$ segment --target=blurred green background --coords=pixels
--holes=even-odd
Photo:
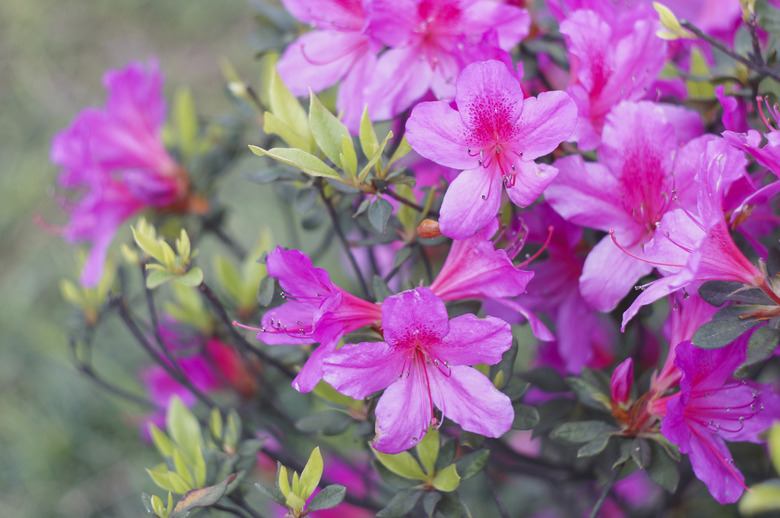
[[[0,517],[20,518],[109,516],[136,517],[145,515],[138,493],[156,490],[143,469],[158,462],[157,456],[140,441],[135,421],[140,410],[103,393],[75,371],[68,358],[67,331],[76,314],[59,296],[58,279],[78,276],[73,251],[59,237],[47,234],[33,222],[37,213],[49,224],[60,225],[66,221],[53,196],[57,169],[48,162],[48,144],[54,133],[67,125],[82,107],[102,105],[106,96],[100,80],[105,69],[122,67],[129,61],[158,56],[165,77],[168,99],[176,86],[187,85],[192,89],[200,114],[209,117],[232,109],[224,94],[219,59],[225,55],[246,76],[256,77],[256,64],[246,42],[253,29],[252,10],[244,0],[3,0],[0,4],[0,226],[0,442]],[[110,323],[97,339],[106,346],[96,365],[124,386],[133,388],[137,354],[121,333],[113,334]],[[258,186],[232,177],[226,186],[227,192],[269,200]],[[258,228],[250,213],[244,226]],[[243,241],[250,245],[256,237],[255,230]]]

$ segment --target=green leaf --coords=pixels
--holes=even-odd
[[[438,430],[430,430],[416,446],[416,452],[426,474],[433,474],[435,471],[435,463],[438,456],[440,446],[439,439],[439,434]]]
[[[332,508],[338,506],[344,499],[346,495],[346,487],[341,485],[334,484],[327,486],[321,491],[313,497],[307,507],[308,511],[313,511]]]
[[[382,277],[375,275],[372,280],[372,292],[376,300],[381,303],[385,299],[393,294],[389,287]]]
[[[237,300],[240,296],[241,290],[241,278],[239,272],[238,267],[223,255],[215,255],[214,264],[216,276],[219,283],[227,292],[232,298]]]
[[[388,141],[393,136],[393,132],[391,130],[379,146],[375,153],[371,156],[368,162],[364,167],[358,174],[358,179],[361,183],[364,181],[371,169],[375,165],[379,162],[381,158]]]
[[[239,474],[233,473],[220,483],[215,485],[190,491],[183,496],[179,501],[173,511],[172,518],[177,518],[185,516],[191,510],[198,507],[208,507],[218,502],[225,494],[229,485]]]
[[[481,472],[485,465],[486,465],[490,455],[490,451],[486,449],[476,451],[463,456],[455,464],[457,467],[457,471],[461,476],[461,480],[466,480]]]
[[[435,471],[438,471],[445,468],[445,467],[453,462],[457,445],[456,441],[451,438],[444,441],[443,445],[440,448],[438,456],[435,465]]]
[[[386,230],[388,221],[393,211],[393,206],[388,201],[381,197],[379,197],[369,205],[368,212],[368,219],[373,227],[384,235],[386,235]]]
[[[719,318],[706,323],[699,327],[695,333],[692,340],[692,344],[703,349],[716,349],[730,344],[740,336],[753,327],[759,324],[760,322],[751,318],[742,320],[737,316],[732,317]]]
[[[669,8],[659,2],[653,2],[654,9],[658,12],[661,23],[667,30],[660,30],[655,33],[660,38],[668,40],[674,40],[680,38],[688,38],[695,39],[696,37],[689,31],[681,26],[675,15],[673,13]]]
[[[184,274],[176,277],[174,280],[179,283],[186,286],[194,287],[198,286],[202,283],[204,276],[203,271],[198,267],[193,267]]]
[[[151,434],[154,445],[160,454],[165,457],[171,457],[175,448],[173,444],[166,434],[154,425],[155,424],[149,423],[149,430]]]
[[[345,413],[333,410],[310,415],[304,417],[298,420],[295,424],[296,428],[305,433],[317,432],[326,435],[335,435],[342,432],[352,423],[352,419]]]
[[[174,467],[176,471],[188,485],[191,489],[196,486],[194,478],[180,450],[174,450],[172,458],[173,458]]]
[[[603,392],[601,388],[583,377],[578,378],[574,377],[570,377],[565,380],[572,389],[579,401],[589,407],[601,410],[611,410],[611,397]]]
[[[318,485],[322,476],[324,465],[319,447],[316,447],[312,452],[300,476],[301,491],[299,495],[303,501],[309,498]]]
[[[518,404],[514,406],[515,416],[512,425],[512,429],[521,430],[529,430],[534,428],[539,423],[540,417],[537,409],[531,406],[522,404]]]
[[[780,36],[780,11],[766,0],[756,0],[755,5],[755,12],[757,16],[757,24],[760,28],[776,37]]]
[[[416,489],[406,489],[396,494],[390,501],[386,507],[381,510],[376,514],[377,518],[400,518],[406,516],[415,506],[417,502],[422,495],[423,491]]]
[[[652,463],[652,449],[648,441],[640,438],[634,438],[631,447],[631,457],[635,464],[641,469],[645,469]]]
[[[484,442],[485,437],[479,434],[470,432],[463,430],[459,435],[458,439],[460,444],[467,447],[473,449],[479,449]]]
[[[180,88],[176,93],[174,97],[172,116],[174,123],[174,128],[179,149],[183,158],[187,160],[196,154],[198,146],[198,121],[194,101],[190,90],[186,88]]]
[[[260,482],[255,484],[255,487],[268,497],[277,503],[283,506],[286,505],[286,498],[280,489],[276,486],[272,486],[268,484]]]
[[[378,139],[374,128],[369,117],[368,106],[365,106],[362,114],[359,132],[359,139],[363,153],[367,157],[372,157],[379,148]]]
[[[780,340],[780,330],[774,328],[769,325],[765,325],[756,329],[751,336],[748,343],[745,362],[740,367],[740,369],[757,363],[765,359],[774,352]]]
[[[654,441],[650,443],[652,452],[651,453],[652,462],[646,469],[648,475],[654,483],[660,486],[670,493],[675,493],[680,477],[678,463],[669,456],[661,445]]]
[[[408,142],[405,137],[401,141],[389,160],[387,166],[388,169],[399,160],[405,156],[412,151],[412,148]]]
[[[341,135],[341,152],[340,156],[344,169],[353,180],[356,177],[357,169],[357,156],[351,136],[347,135]]]
[[[550,367],[541,367],[533,370],[520,373],[520,377],[524,379],[541,390],[548,393],[565,392],[569,390],[569,387],[558,373]]]
[[[378,460],[374,459],[372,465],[383,481],[397,488],[404,489],[419,485],[419,480],[414,480],[400,476],[390,471]]]
[[[178,396],[174,396],[171,401],[166,417],[166,426],[169,434],[173,441],[178,445],[188,462],[193,463],[199,451],[204,445],[199,424],[196,417],[192,413],[184,404]]]
[[[437,505],[443,496],[441,492],[435,491],[428,491],[425,495],[423,499],[423,508],[427,516],[432,516],[435,510]]]
[[[714,98],[714,86],[708,81],[695,81],[688,78],[686,85],[690,98],[708,100]],[[704,57],[699,49],[694,47],[691,51],[690,58],[690,73],[695,76],[706,78],[710,78],[710,72],[708,68]]]
[[[594,420],[582,421],[562,423],[553,430],[549,436],[553,439],[575,444],[580,443],[586,443],[592,441],[603,434],[617,431],[617,428],[602,421]]]
[[[258,287],[257,300],[259,305],[265,307],[271,304],[275,290],[275,278],[268,276],[263,278]]]
[[[377,458],[387,469],[396,474],[410,479],[423,480],[427,478],[418,463],[410,453],[404,452],[397,454],[386,454],[373,450],[374,454]]]
[[[309,122],[312,134],[318,146],[329,159],[340,168],[344,169],[345,167],[340,157],[342,150],[342,137],[352,140],[345,125],[326,109],[315,95],[310,90]]]
[[[314,152],[314,142],[308,120],[307,114],[298,101],[290,92],[284,84],[275,69],[271,73],[270,78],[268,96],[268,102],[274,117],[290,129],[296,136],[296,140],[301,140],[303,145],[297,145],[288,141],[288,144],[310,152]],[[268,121],[268,117],[266,113],[266,124]]]
[[[198,447],[198,452],[195,459],[195,463],[191,466],[192,470],[195,480],[195,484],[198,488],[204,485],[206,481],[207,469],[204,456],[202,450]],[[254,460],[256,461],[256,455]]]
[[[775,424],[770,429],[768,435],[768,444],[770,452],[770,457],[776,472],[780,472],[780,424]]]
[[[315,177],[324,177],[341,182],[345,181],[337,172],[315,156],[307,152],[300,149],[290,148],[274,148],[269,150],[265,150],[256,146],[249,145],[249,147],[253,153],[259,156],[268,156],[283,163],[297,168],[309,175]]]
[[[704,282],[699,288],[698,293],[703,300],[713,306],[719,307],[729,300],[729,295],[744,286],[742,283],[731,281],[716,280]]]
[[[277,485],[282,493],[286,499],[292,490],[288,477],[287,468],[277,461],[278,468],[277,471]]]
[[[596,455],[602,452],[606,447],[613,434],[608,432],[600,435],[594,439],[588,442],[578,449],[577,454],[578,458],[588,457]]]
[[[745,492],[739,502],[739,508],[740,514],[747,515],[751,515],[776,511],[780,511],[780,480],[774,479],[753,486],[749,492]]]
[[[271,112],[264,113],[264,120],[263,131],[268,134],[274,134],[279,136],[285,143],[294,148],[301,149],[311,152],[315,152],[315,146],[312,137],[311,141],[305,136],[299,134]],[[268,177],[259,176],[260,179]]]
[[[457,471],[456,464],[451,464],[441,471],[437,472],[432,482],[433,486],[439,491],[448,492],[453,491],[459,487],[461,479]]]

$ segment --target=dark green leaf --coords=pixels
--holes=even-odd
[[[217,503],[224,495],[228,486],[236,477],[238,473],[234,473],[218,484],[203,488],[191,490],[184,495],[175,506],[172,513],[171,518],[177,518],[185,515],[194,508],[199,507],[206,507]]]
[[[543,367],[521,373],[520,377],[524,379],[533,385],[544,391],[553,393],[558,392],[565,392],[570,389],[566,384],[563,379],[556,371],[549,367]]]
[[[257,454],[261,449],[266,439],[249,439],[240,443],[238,450],[238,454],[239,460],[236,465],[236,469],[243,471],[251,470],[257,462]]]
[[[399,518],[407,515],[414,507],[419,499],[422,495],[423,491],[418,489],[406,489],[396,494],[390,501],[386,507],[379,511],[376,515],[379,518]]]
[[[280,489],[276,486],[272,486],[268,484],[260,482],[255,484],[255,487],[268,497],[277,503],[283,506],[286,506],[286,499]]]
[[[537,407],[540,417],[539,424],[533,430],[533,436],[536,437],[547,433],[563,420],[569,419],[569,415],[577,404],[576,402],[570,399],[565,398],[563,399],[553,399],[542,404]]]
[[[326,435],[335,435],[344,431],[352,422],[351,418],[347,415],[341,412],[333,410],[306,416],[297,421],[295,425],[297,429],[303,432],[308,433],[314,432]]]
[[[767,325],[760,327],[753,332],[748,343],[745,362],[739,367],[741,369],[759,362],[765,359],[772,354],[780,341],[780,331]]]
[[[631,457],[637,466],[642,469],[646,469],[651,464],[652,458],[652,451],[651,446],[645,439],[636,438],[632,441],[631,448]]]
[[[667,455],[663,447],[653,440],[650,444],[652,452],[651,455],[652,462],[647,468],[647,474],[654,483],[660,486],[670,493],[674,493],[676,491],[680,476],[678,463]]]
[[[503,389],[511,379],[514,371],[515,362],[517,357],[519,347],[517,340],[513,338],[511,348],[504,353],[500,362],[491,368],[491,379],[494,379],[498,372],[503,372],[503,376],[504,382],[502,387],[498,387]]]
[[[630,440],[626,438],[621,438],[620,443],[620,453],[619,457],[615,460],[612,466],[613,470],[622,465],[631,457],[632,445],[633,440]]]
[[[743,320],[738,317],[729,317],[715,320],[705,323],[696,331],[692,340],[692,344],[698,347],[706,349],[715,349],[728,345],[748,330],[753,327],[761,323],[751,318]]]
[[[730,281],[715,280],[717,281],[708,281],[702,284],[698,291],[701,298],[708,303],[717,307],[721,306],[728,300],[728,296],[735,291],[744,286],[742,283]]]
[[[456,463],[456,469],[462,480],[467,480],[480,472],[486,464],[490,455],[490,450],[480,450],[468,454],[460,458]]]
[[[594,456],[602,452],[606,447],[613,433],[603,433],[594,439],[588,442],[578,449],[577,456],[578,458]]]
[[[454,439],[447,439],[440,447],[438,456],[435,465],[435,470],[440,471],[453,462],[455,452],[457,445]]]
[[[357,217],[358,216],[367,210],[371,201],[370,197],[365,197],[361,202],[358,207],[356,211],[354,212],[353,217]]]
[[[468,516],[468,514],[464,508],[464,505],[457,492],[452,492],[448,493],[442,494],[442,498],[437,507],[437,511],[435,516],[440,517],[438,516],[449,518],[459,518],[465,514]]]
[[[459,441],[461,445],[466,446],[472,449],[477,449],[483,444],[484,440],[484,436],[474,433],[463,430],[460,434]]]
[[[318,191],[314,188],[304,188],[297,191],[293,203],[293,207],[296,212],[300,214],[304,214],[314,207],[318,197]]]
[[[332,508],[337,506],[344,500],[346,493],[346,487],[341,485],[334,484],[327,486],[321,491],[313,497],[307,507],[308,510],[313,511]]]
[[[509,382],[504,384],[502,390],[510,399],[514,403],[520,401],[530,386],[530,384],[517,378],[512,378]]]
[[[428,491],[423,500],[423,508],[427,516],[433,515],[437,505],[442,497],[442,493],[435,491]]]
[[[602,421],[591,420],[589,421],[582,421],[562,423],[553,430],[549,436],[553,439],[574,444],[581,443],[587,443],[606,433],[617,431],[617,428]]]
[[[387,223],[393,210],[393,206],[386,200],[380,197],[370,204],[368,211],[368,217],[370,222],[373,227],[384,235],[386,233]]]
[[[372,281],[372,288],[373,294],[377,302],[382,302],[386,298],[393,294],[388,285],[384,281],[382,277],[375,275]]]
[[[266,307],[271,304],[274,295],[275,287],[275,279],[269,276],[265,276],[260,282],[258,288],[258,292],[257,299],[260,306]]]
[[[583,378],[570,377],[565,379],[581,403],[589,407],[601,410],[610,410],[610,396],[602,391],[601,388],[591,383]]]
[[[515,415],[513,422],[512,428],[518,430],[529,430],[534,428],[539,423],[540,417],[537,409],[531,406],[522,404],[514,405]]]
[[[400,266],[410,258],[412,254],[412,248],[408,246],[404,246],[396,253],[393,267],[396,268]]]

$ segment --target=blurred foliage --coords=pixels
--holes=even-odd
[[[144,514],[139,491],[155,489],[143,468],[155,462],[154,451],[141,443],[137,426],[143,410],[106,395],[102,398],[90,381],[78,374],[70,361],[65,331],[77,314],[59,295],[59,279],[77,277],[77,259],[60,238],[44,231],[42,225],[60,226],[65,219],[56,202],[54,188],[57,169],[47,161],[50,136],[68,124],[81,107],[102,104],[106,96],[100,80],[104,70],[157,56],[166,77],[166,93],[170,103],[176,87],[189,86],[200,115],[213,117],[232,108],[226,98],[218,60],[225,55],[248,77],[257,77],[257,69],[246,43],[253,26],[252,11],[244,1],[194,2],[186,0],[5,0],[0,3],[0,191],[0,246],[2,250],[0,330],[0,517],[136,517]],[[132,374],[142,361],[116,321],[108,321],[96,337],[95,366],[130,391],[139,391]],[[274,203],[272,194],[263,196],[262,189],[247,189],[247,182],[232,173],[224,187],[224,196],[254,202],[233,229],[250,245],[257,238],[256,221]],[[36,226],[37,217],[47,224]]]

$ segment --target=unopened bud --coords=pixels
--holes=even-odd
[[[417,232],[418,236],[425,239],[429,239],[438,237],[442,235],[439,228],[439,223],[434,220],[426,218],[419,224],[417,228]]]

